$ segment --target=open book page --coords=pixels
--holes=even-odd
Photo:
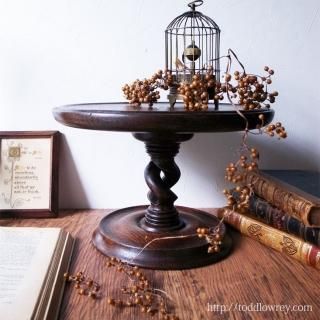
[[[1,319],[10,320],[19,320],[30,319],[49,266],[60,232],[60,228],[28,228],[0,227],[0,311]]]

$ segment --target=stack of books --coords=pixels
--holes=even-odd
[[[320,173],[292,170],[274,170],[269,171],[253,171],[246,174],[245,180],[246,184],[250,184],[254,192],[250,197],[248,210],[243,213],[240,213],[227,208],[220,209],[218,213],[219,217],[242,233],[276,250],[284,253],[304,263],[320,269]],[[237,197],[236,192],[233,196]]]

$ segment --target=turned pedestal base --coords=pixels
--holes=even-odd
[[[226,231],[224,224],[220,227],[223,240],[220,252],[214,253],[208,253],[208,244],[204,239],[197,236],[196,229],[200,227],[215,227],[219,222],[218,218],[202,211],[184,207],[174,207],[174,201],[178,198],[170,189],[180,179],[180,171],[173,159],[178,152],[180,143],[192,138],[193,134],[157,133],[135,133],[133,137],[145,143],[147,152],[151,159],[145,170],[145,180],[150,190],[148,194],[150,206],[140,206],[122,209],[112,212],[101,221],[93,236],[93,242],[97,249],[105,255],[117,257],[126,262],[147,268],[162,269],[182,269],[202,266],[216,262],[225,257],[230,251],[232,242]],[[152,241],[145,249],[143,246]]]
[[[222,233],[225,234],[221,251],[217,253],[207,253],[208,245],[204,239],[201,239],[196,235],[187,238],[165,239],[153,241],[148,247],[141,251],[145,244],[154,239],[162,237],[171,237],[195,234],[195,230],[199,227],[217,225],[218,219],[214,216],[202,211],[184,207],[178,207],[176,208],[183,225],[180,229],[169,232],[154,232],[146,231],[144,227],[145,223],[145,217],[147,206],[138,206],[118,210],[111,213],[103,218],[93,236],[93,242],[96,248],[104,254],[110,256],[114,256],[132,264],[147,268],[160,269],[183,269],[207,265],[218,261],[225,257],[230,252],[231,246],[231,239],[225,232],[225,225],[222,226]]]

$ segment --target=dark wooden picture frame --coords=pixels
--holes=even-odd
[[[25,218],[40,218],[53,217],[57,216],[59,207],[58,201],[59,183],[59,153],[60,133],[57,131],[0,131],[0,195],[2,203],[0,201],[0,217],[12,218],[16,217]],[[50,168],[41,168],[51,177],[40,175],[36,175],[33,171],[41,170],[36,167],[28,167],[19,172],[20,176],[15,176],[14,165],[16,158],[20,160],[22,156],[28,154],[29,163],[33,156],[40,163],[40,159],[45,158],[45,163],[50,163]],[[49,190],[44,190],[44,201],[47,205],[38,204],[32,209],[32,201],[37,198],[41,200],[41,194],[42,190],[38,190],[29,181],[33,179],[41,186],[41,178],[46,179],[44,184],[49,184]],[[14,192],[28,194],[20,197],[27,198],[28,205],[26,206],[23,201],[14,202],[12,195]],[[44,150],[49,151],[49,155],[40,148],[38,157],[36,146],[37,141],[40,146],[45,146]],[[3,190],[10,190],[10,196],[9,200],[6,198],[7,194]],[[5,164],[4,156],[6,156],[11,167]],[[4,174],[9,172],[9,179],[4,180]],[[5,149],[4,143],[10,143],[12,144]],[[16,142],[21,140],[19,147],[15,146]],[[10,203],[19,203],[16,207]],[[24,146],[24,142],[29,147]],[[32,143],[34,138],[34,147]],[[37,194],[29,196],[33,193]],[[9,182],[11,184],[8,188]]]

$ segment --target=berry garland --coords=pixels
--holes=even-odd
[[[109,297],[107,301],[109,305],[119,307],[138,307],[142,313],[148,314],[152,316],[159,314],[161,320],[179,320],[179,317],[170,312],[167,293],[159,289],[153,288],[144,273],[136,266],[132,266],[123,262],[119,259],[113,257],[108,259],[107,267],[114,268],[119,272],[124,273],[128,276],[130,280],[129,285],[121,288],[121,292],[128,297],[126,301],[122,300],[118,300]]]
[[[150,79],[136,80],[131,84],[125,84],[122,89],[126,98],[132,106],[139,107],[144,103],[148,104],[150,108],[161,98],[159,89],[168,90],[170,86],[177,86],[177,91],[182,97],[185,109],[189,111],[204,111],[208,109],[209,100],[221,101],[227,98],[229,102],[246,122],[239,151],[239,158],[236,162],[232,162],[225,168],[225,181],[234,184],[232,188],[222,190],[227,199],[227,208],[241,212],[248,210],[250,196],[253,192],[252,185],[244,185],[244,177],[247,171],[258,170],[259,152],[256,148],[248,145],[247,141],[249,134],[265,134],[271,137],[277,136],[279,140],[287,137],[287,132],[280,122],[270,124],[264,128],[264,114],[258,115],[260,123],[257,127],[258,132],[248,130],[248,122],[242,111],[248,111],[267,108],[276,101],[277,91],[269,92],[268,87],[271,83],[275,71],[268,66],[264,67],[265,75],[261,76],[247,73],[243,65],[233,51],[229,48],[227,56],[221,57],[228,59],[226,70],[223,83],[216,81],[213,68],[209,65],[204,75],[194,74],[191,82],[174,83],[174,78],[170,70],[158,70]],[[168,303],[169,297],[165,291],[154,288],[144,274],[138,267],[124,262],[119,259],[112,257],[107,260],[107,267],[115,268],[118,272],[126,274],[129,279],[129,285],[120,289],[128,298],[124,301],[109,297],[107,301],[109,305],[117,307],[138,307],[141,312],[153,316],[158,313],[161,320],[179,320],[178,316],[169,311]],[[220,227],[223,222],[222,218],[216,227],[205,226],[197,229],[195,234],[172,237],[156,238],[146,244],[141,250],[138,255],[154,241],[172,238],[187,238],[195,235],[206,240],[208,244],[208,253],[213,254],[220,251],[220,247],[223,241],[223,237],[220,232]],[[74,276],[65,273],[65,277],[68,282],[74,282],[79,294],[95,299],[103,297],[100,291],[100,285],[91,279],[84,276],[83,272],[79,272]],[[234,57],[243,70],[230,72]],[[130,263],[134,263],[134,257]]]
[[[275,71],[267,66],[263,69],[268,73],[264,76],[260,76],[252,74],[247,74],[243,66],[233,51],[229,48],[228,55],[224,58],[228,58],[228,64],[227,69],[224,75],[224,83],[215,80],[213,66],[207,66],[206,71],[202,76],[200,73],[193,74],[191,83],[185,81],[178,84],[174,82],[174,78],[170,70],[158,70],[151,78],[141,80],[137,79],[131,84],[125,84],[122,88],[125,97],[131,105],[137,107],[146,102],[151,108],[160,98],[160,93],[159,89],[168,90],[170,86],[177,86],[178,93],[182,96],[185,109],[193,111],[207,110],[210,98],[214,100],[223,100],[227,96],[231,103],[240,106],[242,110],[252,110],[264,108],[270,108],[270,104],[274,103],[278,95],[278,91],[268,92],[268,87],[272,82],[271,78]],[[232,56],[236,58],[242,68],[242,71],[235,71],[233,75],[230,72]],[[210,97],[210,91],[215,93],[213,97]]]
[[[140,80],[138,79],[131,84],[125,84],[122,89],[127,100],[135,107],[140,107],[142,103],[148,103],[150,108],[160,99],[160,93],[158,89],[168,90],[170,86],[177,86],[177,91],[182,97],[185,109],[191,111],[200,111],[208,109],[209,100],[221,101],[227,98],[229,102],[246,122],[240,149],[240,159],[235,163],[231,163],[227,166],[225,178],[228,182],[235,184],[235,189],[242,194],[239,199],[235,199],[232,195],[233,189],[223,191],[227,199],[227,205],[233,208],[239,209],[248,205],[249,194],[252,190],[251,186],[242,185],[244,177],[246,171],[258,170],[259,153],[255,148],[251,147],[247,144],[247,138],[249,133],[254,134],[266,134],[271,137],[276,135],[279,139],[287,137],[287,132],[280,122],[270,124],[263,129],[264,125],[264,115],[260,113],[259,117],[260,123],[257,127],[258,133],[248,130],[248,122],[242,111],[246,111],[257,110],[265,108],[269,109],[271,104],[275,103],[277,95],[279,95],[277,91],[269,92],[268,86],[272,84],[272,77],[274,74],[274,70],[268,66],[264,67],[265,76],[258,75],[247,73],[244,67],[233,50],[229,49],[227,55],[218,59],[227,58],[227,64],[226,71],[223,77],[225,81],[221,83],[215,79],[213,67],[208,65],[206,72],[202,75],[198,73],[193,74],[191,83],[187,82],[175,83],[171,70],[160,70],[149,79]],[[236,70],[232,75],[231,71],[233,57],[241,67],[241,71]],[[214,96],[210,98],[210,92],[214,92]],[[245,203],[242,199],[246,199]]]

